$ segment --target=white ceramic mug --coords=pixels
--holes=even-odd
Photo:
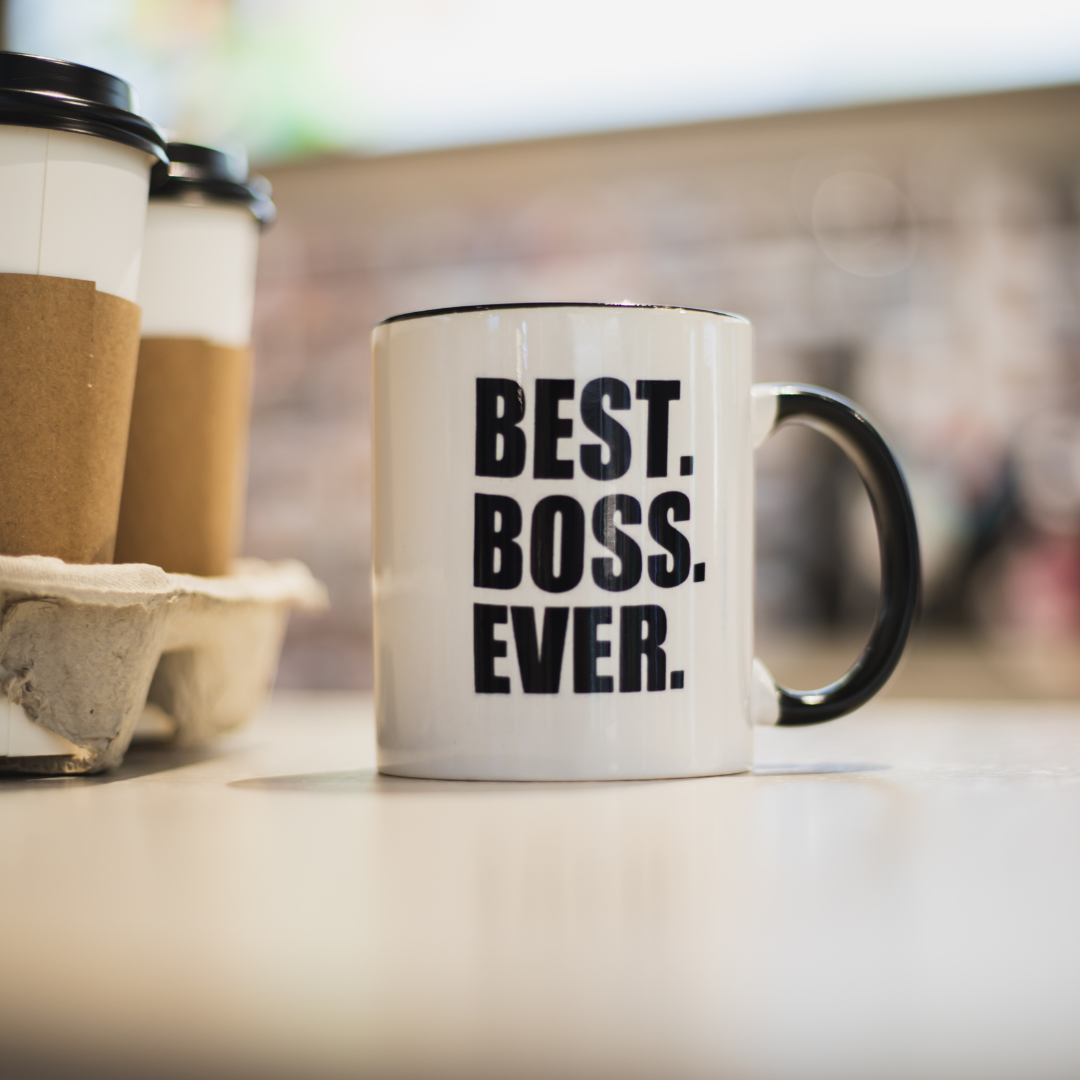
[[[374,330],[374,647],[379,769],[388,774],[451,779],[556,780],[675,777],[740,772],[751,767],[753,723],[805,724],[829,719],[857,708],[882,687],[899,659],[915,614],[920,552],[904,477],[882,438],[852,403],[819,388],[752,384],[752,327],[739,316],[683,308],[589,304],[524,304],[431,311],[390,318]],[[882,594],[875,626],[863,655],[840,681],[810,694],[779,688],[753,656],[753,450],[787,420],[807,423],[833,438],[851,456],[870,493],[882,546]]]

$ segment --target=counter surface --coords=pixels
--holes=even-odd
[[[886,701],[818,729],[758,731],[756,774],[697,780],[534,785],[427,782],[376,776],[369,696],[278,696],[249,730],[200,753],[138,749],[109,777],[0,782],[2,973],[0,980],[0,1051],[19,1075],[90,1075],[505,1077],[1028,1077],[1080,1075],[1080,706]]]

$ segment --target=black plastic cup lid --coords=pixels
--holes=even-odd
[[[39,56],[0,51],[0,124],[35,127],[105,138],[149,153],[162,162],[167,161],[164,134],[150,121],[138,115],[135,93],[128,83],[117,77],[89,67]]]
[[[168,162],[155,165],[151,176],[152,199],[199,200],[230,202],[246,206],[262,226],[268,225],[276,218],[276,209],[271,199],[271,185],[264,177],[248,174],[246,166],[235,157],[209,147],[185,143],[167,143]]]

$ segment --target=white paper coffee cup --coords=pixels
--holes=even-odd
[[[115,557],[119,561],[151,563],[172,572],[208,576],[225,575],[239,550],[242,528],[252,376],[251,333],[259,228],[274,216],[267,183],[248,178],[246,164],[213,149],[187,144],[169,144],[170,163],[150,200],[138,300],[142,308],[142,337],[129,436]]]
[[[103,72],[46,58],[0,53],[0,273],[22,273],[94,281],[99,291],[136,301],[150,171],[156,161],[164,160],[164,139],[158,130],[133,112],[134,95],[125,82]]]
[[[138,302],[142,309],[142,336],[151,337],[201,338],[219,345],[243,347],[250,343],[251,337],[259,231],[259,224],[245,207],[225,204],[187,205],[179,202],[153,199],[147,211]]]
[[[170,163],[166,180],[156,189],[148,207],[138,301],[143,310],[142,337],[200,338],[218,346],[247,347],[251,336],[259,231],[274,216],[265,181],[248,179],[246,165],[221,152],[189,144],[169,144]]]

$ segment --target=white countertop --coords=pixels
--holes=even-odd
[[[0,1053],[28,1075],[71,1075],[78,1061],[104,1075],[577,1077],[1031,1077],[1080,1075],[1080,706],[886,702],[817,729],[759,731],[757,774],[713,779],[545,785],[424,782],[375,776],[371,705],[368,696],[281,696],[249,730],[202,752],[139,750],[111,777],[0,781]]]

